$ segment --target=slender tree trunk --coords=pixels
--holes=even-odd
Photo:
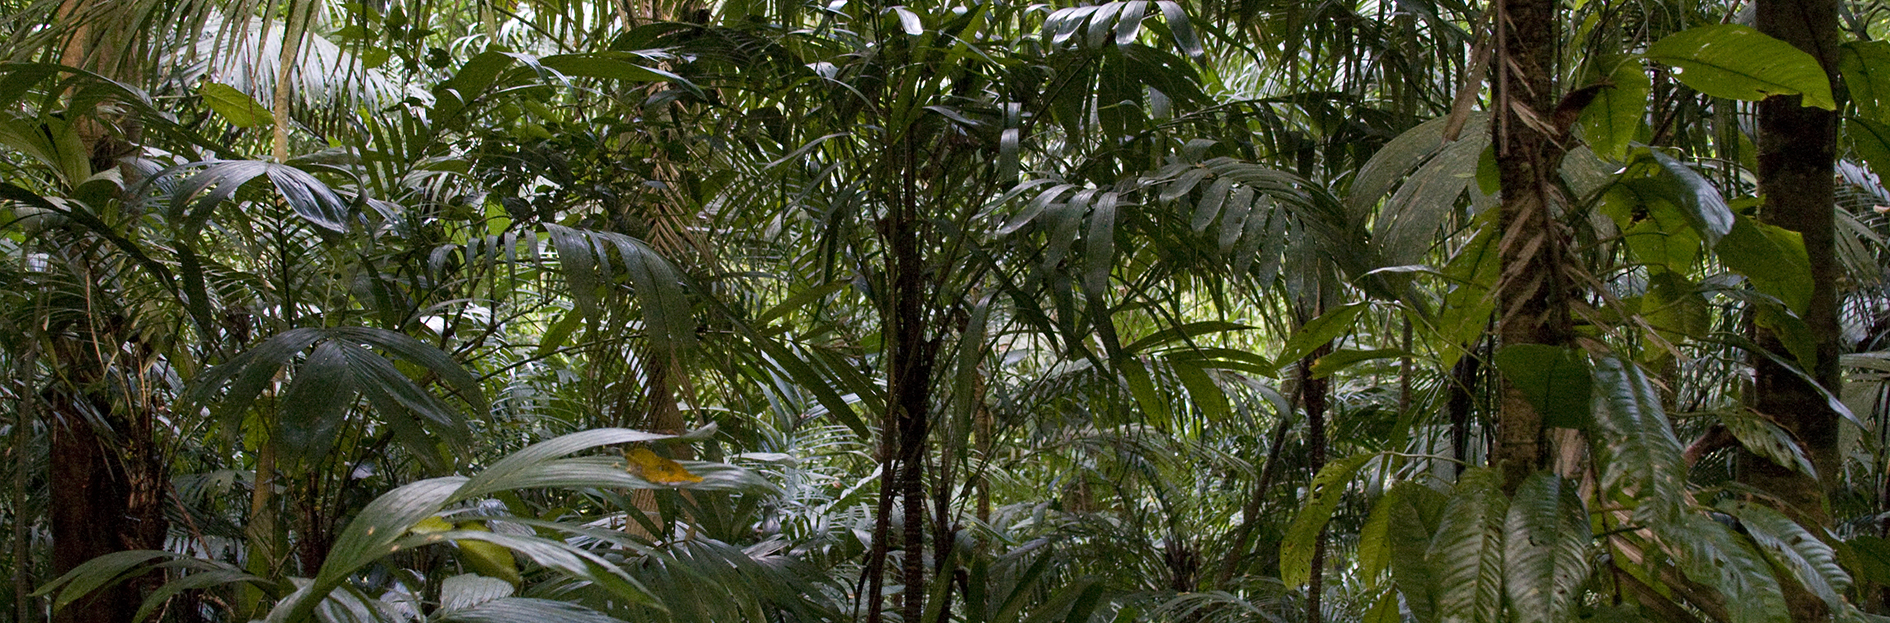
[[[1475,404],[1475,390],[1480,371],[1480,355],[1476,352],[1477,346],[1473,343],[1471,351],[1462,356],[1452,368],[1446,403],[1446,408],[1451,424],[1450,436],[1452,457],[1456,462],[1452,464],[1453,476],[1461,474],[1469,459],[1470,431],[1471,418]]]
[[[1316,378],[1311,371],[1313,364],[1320,358],[1331,352],[1331,343],[1319,347],[1300,361],[1298,374],[1302,404],[1308,418],[1308,462],[1312,473],[1316,475],[1326,464],[1326,412],[1328,404],[1328,379]],[[1323,623],[1322,606],[1323,583],[1327,543],[1326,531],[1322,529],[1315,541],[1312,558],[1311,573],[1308,584],[1307,621],[1311,623]]]
[[[902,165],[897,191],[886,194],[892,199],[889,214],[879,222],[878,231],[885,256],[887,299],[882,311],[885,358],[888,362],[887,412],[882,433],[896,440],[893,449],[897,469],[882,474],[882,488],[895,487],[900,499],[903,523],[902,612],[905,621],[918,622],[922,618],[925,598],[924,534],[925,518],[924,473],[928,451],[931,378],[939,341],[927,337],[926,317],[931,288],[926,275],[921,229],[925,221],[919,211],[919,186],[915,177],[919,164],[918,148],[908,140],[902,147]],[[878,623],[880,613],[876,595],[870,595],[869,623]],[[886,524],[886,497],[882,497],[881,525]]]
[[[1551,210],[1556,198],[1553,183],[1564,151],[1552,134],[1555,105],[1554,79],[1559,51],[1557,4],[1554,0],[1498,0],[1496,7],[1497,52],[1493,59],[1496,85],[1492,131],[1502,190],[1499,254],[1504,275],[1498,285],[1498,333],[1501,346],[1528,344],[1568,345],[1572,335],[1569,311],[1570,281],[1564,273],[1566,234]],[[1547,465],[1548,449],[1541,415],[1520,391],[1504,382],[1492,464],[1502,470],[1504,491],[1511,495],[1525,478]]]
[[[1768,98],[1758,104],[1758,177],[1763,203],[1758,214],[1763,222],[1800,233],[1807,251],[1813,292],[1809,308],[1801,315],[1815,341],[1816,359],[1811,375],[1824,387],[1836,390],[1840,381],[1836,283],[1840,273],[1833,254],[1836,112],[1802,106],[1798,96]],[[1818,473],[1827,480],[1842,469],[1837,449],[1838,416],[1828,408],[1820,390],[1764,356],[1754,356],[1755,380],[1749,406],[1773,418],[1802,444]],[[1757,29],[1813,55],[1834,83],[1838,46],[1838,0],[1758,0],[1754,5]],[[1807,524],[1829,526],[1825,483],[1753,454],[1741,451],[1738,468],[1744,481],[1772,494],[1789,506],[1784,511]],[[1831,615],[1824,603],[1800,589],[1787,591],[1795,621],[1828,621]],[[1753,331],[1759,346],[1775,352],[1787,352],[1778,335],[1760,326]]]
[[[16,393],[20,401],[16,404],[12,451],[15,461],[11,495],[12,503],[12,538],[13,580],[15,595],[16,623],[29,623],[37,618],[38,600],[29,596],[33,590],[35,565],[32,560],[28,534],[30,506],[27,499],[27,486],[32,454],[37,450],[31,442],[32,427],[39,419],[37,414],[39,402],[36,388],[37,342],[28,345],[17,361]]]

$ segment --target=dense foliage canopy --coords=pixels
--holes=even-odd
[[[801,0],[0,0],[0,512],[3,621],[932,622],[1861,621],[1890,615],[1890,245],[1890,4],[1861,0],[1279,0],[1078,2]]]

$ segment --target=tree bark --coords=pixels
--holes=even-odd
[[[96,393],[59,388],[51,391],[44,401],[51,407],[50,490],[49,518],[54,542],[53,573],[63,574],[96,557],[124,550],[162,548],[168,524],[158,504],[158,479],[163,473],[160,461],[138,444],[136,425],[121,417],[112,417],[112,400]],[[55,612],[54,623],[120,623],[131,620],[142,602],[140,582],[127,580],[100,590]],[[107,424],[124,430],[100,429]]]
[[[1567,345],[1572,337],[1569,309],[1570,280],[1564,272],[1567,234],[1553,212],[1556,191],[1553,183],[1564,151],[1552,121],[1556,105],[1554,79],[1559,51],[1557,4],[1554,0],[1499,0],[1496,4],[1497,50],[1493,70],[1496,82],[1492,130],[1501,186],[1499,259],[1504,273],[1498,285],[1498,337],[1502,347],[1524,344]],[[1525,478],[1547,465],[1548,450],[1542,417],[1524,395],[1506,381],[1502,388],[1496,442],[1490,462],[1502,471],[1504,493],[1512,494]]]
[[[16,361],[15,394],[19,399],[15,409],[12,455],[15,461],[11,492],[12,552],[16,623],[29,623],[36,620],[40,602],[30,596],[34,588],[36,566],[32,560],[28,535],[29,521],[33,518],[29,509],[27,489],[32,456],[38,451],[31,442],[32,427],[39,421],[38,411],[39,397],[36,390],[37,358],[37,342],[27,345]]]
[[[1834,166],[1837,113],[1801,105],[1800,96],[1772,97],[1758,103],[1757,167],[1762,204],[1758,216],[1763,222],[1800,233],[1806,248],[1813,291],[1810,304],[1801,316],[1815,341],[1816,360],[1809,374],[1826,388],[1837,390],[1840,379],[1836,283],[1840,273],[1834,255]],[[1827,406],[1822,391],[1764,355],[1752,357],[1756,377],[1748,405],[1775,420],[1801,443],[1818,474],[1829,479],[1841,469],[1837,448],[1838,415]],[[1838,50],[1838,4],[1836,0],[1759,0],[1754,4],[1756,28],[1814,56],[1834,84]],[[1786,503],[1784,511],[1810,526],[1829,526],[1826,483],[1743,450],[1737,459],[1741,479]],[[1830,620],[1827,606],[1794,585],[1786,590],[1795,622]],[[1755,325],[1753,332],[1759,347],[1775,352],[1788,352],[1775,332]]]
[[[1308,419],[1308,461],[1311,471],[1315,476],[1326,464],[1327,445],[1325,416],[1328,404],[1328,380],[1311,374],[1311,367],[1320,358],[1330,353],[1332,346],[1328,343],[1316,349],[1300,361],[1298,376],[1302,404]],[[1322,529],[1316,538],[1311,563],[1311,573],[1308,584],[1308,594],[1306,620],[1310,623],[1323,623],[1322,598],[1327,539],[1326,531]]]
[[[1816,340],[1816,366],[1808,373],[1827,388],[1837,389],[1839,380],[1838,360],[1840,332],[1837,319],[1835,282],[1839,276],[1833,245],[1834,176],[1836,112],[1800,106],[1799,96],[1768,98],[1758,104],[1758,176],[1763,203],[1758,214],[1762,221],[1802,235],[1808,256],[1813,293],[1808,310],[1801,316]],[[1836,447],[1839,416],[1827,406],[1822,392],[1770,358],[1754,356],[1755,384],[1749,406],[1777,421],[1801,442],[1818,473],[1829,476],[1839,469]],[[1837,0],[1766,0],[1754,3],[1758,29],[1815,56],[1833,81],[1837,55]],[[1744,478],[1793,505],[1800,518],[1828,523],[1823,489],[1809,477],[1747,453],[1740,458]],[[1787,352],[1779,336],[1764,327],[1755,327],[1756,342],[1774,352]]]

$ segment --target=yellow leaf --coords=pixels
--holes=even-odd
[[[411,532],[415,534],[426,534],[450,531],[455,529],[454,525],[444,520],[438,516],[430,516],[420,521],[411,528]]]
[[[516,586],[522,584],[522,576],[518,569],[517,562],[511,551],[505,547],[491,542],[466,539],[456,541],[462,553],[462,561],[479,574],[508,581]],[[482,523],[469,521],[458,524],[459,531],[490,532]]]
[[[704,479],[689,472],[680,464],[672,460],[662,457],[645,447],[637,447],[628,451],[625,456],[629,464],[627,471],[645,480],[658,484],[697,483]]]

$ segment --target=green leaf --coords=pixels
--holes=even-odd
[[[1311,567],[1315,543],[1326,527],[1343,496],[1349,482],[1363,466],[1373,459],[1384,455],[1369,452],[1326,464],[1314,477],[1306,496],[1306,505],[1294,519],[1281,543],[1280,559],[1281,581],[1289,586],[1298,587],[1307,583],[1314,571]]]
[[[1598,445],[1603,486],[1612,491],[1632,494],[1639,501],[1635,515],[1644,521],[1677,516],[1684,506],[1686,469],[1681,447],[1661,406],[1660,396],[1637,366],[1617,357],[1599,357],[1594,360],[1595,407],[1590,440]]]
[[[1362,623],[1401,623],[1403,619],[1400,611],[1398,593],[1394,591],[1387,590],[1381,595],[1363,617]]]
[[[1858,535],[1842,543],[1850,553],[1847,557],[1849,565],[1863,581],[1876,584],[1890,584],[1890,541],[1874,535]]]
[[[591,552],[560,541],[474,530],[426,531],[409,535],[418,523],[438,515],[447,505],[524,487],[557,486],[609,488],[636,485],[638,481],[621,468],[600,470],[599,465],[610,465],[611,457],[583,457],[559,461],[558,457],[607,445],[657,441],[675,437],[626,429],[599,429],[559,436],[512,453],[473,477],[441,477],[410,483],[378,497],[356,513],[336,539],[314,581],[303,585],[273,608],[266,619],[272,623],[304,621],[357,571],[392,553],[449,539],[481,541],[500,545],[544,565],[594,583],[611,594],[632,602],[646,601],[649,596],[618,568]],[[699,474],[710,471],[693,462],[688,469]],[[689,439],[713,433],[712,428],[690,434]]]
[[[1804,527],[1772,508],[1748,502],[1725,501],[1720,505],[1720,509],[1739,519],[1747,534],[1780,566],[1790,571],[1802,586],[1824,601],[1836,611],[1844,608],[1845,602],[1840,595],[1851,588],[1852,579],[1838,564],[1835,551]]]
[[[1426,559],[1437,573],[1438,599],[1438,614],[1444,621],[1462,621],[1472,623],[1501,623],[1504,588],[1505,527],[1509,503],[1499,487],[1500,476],[1493,468],[1477,467],[1466,470],[1459,478],[1456,488],[1444,510],[1442,523],[1430,546]]]
[[[1385,265],[1403,265],[1421,262],[1428,255],[1440,229],[1454,213],[1457,201],[1474,181],[1479,156],[1488,146],[1488,134],[1476,134],[1446,145],[1406,179],[1383,205],[1373,222],[1372,241]]]
[[[1369,308],[1369,303],[1356,303],[1333,309],[1306,323],[1288,340],[1282,352],[1275,360],[1283,365],[1301,360],[1320,347],[1332,342],[1348,333],[1357,317]]]
[[[544,623],[553,621],[576,623],[619,623],[620,620],[579,604],[555,600],[534,598],[504,597],[462,609],[449,610],[441,614],[438,620],[442,623]]]
[[[1409,481],[1399,481],[1380,503],[1389,505],[1390,525],[1387,532],[1391,550],[1390,564],[1394,583],[1414,617],[1421,623],[1437,623],[1441,609],[1439,602],[1442,594],[1441,570],[1429,557],[1429,548],[1439,531],[1444,513],[1450,499],[1446,495],[1428,487]]]
[[[1629,145],[1639,131],[1646,113],[1651,81],[1639,59],[1631,59],[1617,65],[1607,78],[1612,84],[1599,92],[1596,97],[1583,111],[1577,125],[1585,142],[1595,154],[1612,161],[1620,161],[1626,158]]]
[[[1890,125],[1865,118],[1848,117],[1845,124],[1845,134],[1855,152],[1869,164],[1871,170],[1881,176],[1890,173]]]
[[[214,82],[205,82],[200,89],[200,95],[208,106],[232,125],[247,128],[259,127],[273,123],[273,114],[268,108],[246,93],[227,85]]]
[[[1565,428],[1586,428],[1590,416],[1592,392],[1592,376],[1586,354],[1582,350],[1538,344],[1516,344],[1504,347],[1495,353],[1494,361],[1506,381],[1524,394],[1542,415],[1546,426]]]
[[[1358,575],[1369,587],[1378,587],[1382,576],[1390,569],[1393,551],[1390,539],[1394,513],[1406,512],[1409,503],[1404,498],[1412,494],[1410,487],[1392,486],[1376,503],[1359,533],[1357,549]]]
[[[1323,378],[1348,368],[1358,363],[1372,360],[1403,357],[1408,354],[1400,349],[1375,349],[1373,350],[1338,350],[1324,356],[1315,361],[1311,369],[1314,378]]]
[[[618,233],[575,229],[553,224],[545,224],[571,289],[573,302],[588,318],[602,320],[604,300],[625,284],[640,305],[645,334],[658,350],[678,350],[695,343],[696,324],[680,270],[642,241]]]
[[[154,560],[177,557],[169,552],[154,550],[129,550],[107,554],[88,560],[33,592],[34,597],[44,596],[58,592],[52,603],[53,610],[58,610],[97,590],[127,578],[134,572],[148,566]]]
[[[1854,41],[1845,43],[1840,53],[1838,67],[1848,93],[1849,99],[1861,117],[1877,122],[1890,122],[1890,42],[1878,41]]]
[[[1748,409],[1741,408],[1720,413],[1720,420],[1748,451],[1771,460],[1775,464],[1792,468],[1815,479],[1817,473],[1802,449],[1789,433],[1769,419]]]
[[[1545,472],[1532,475],[1521,484],[1511,504],[1506,521],[1505,585],[1517,623],[1557,623],[1570,619],[1582,596],[1581,587],[1589,573],[1589,551],[1593,541],[1587,512],[1578,492],[1578,484]]]
[[[1645,196],[1665,200],[1681,212],[1708,246],[1716,245],[1735,227],[1735,216],[1726,201],[1713,184],[1691,168],[1660,151],[1649,148],[1636,149],[1631,161],[1632,169],[1636,176],[1624,181],[1630,189]]]
[[[1115,231],[1117,216],[1118,192],[1106,192],[1099,197],[1089,216],[1086,230],[1083,236],[1085,245],[1084,254],[1087,264],[1081,277],[1088,297],[1095,301],[1102,301],[1107,292],[1111,271],[1115,263]]]
[[[515,590],[512,583],[500,579],[474,574],[463,574],[446,578],[440,585],[440,607],[442,611],[453,611],[469,608],[498,599],[511,596]]]
[[[1440,363],[1445,369],[1455,365],[1465,346],[1473,344],[1485,332],[1494,309],[1494,298],[1491,293],[1501,272],[1500,256],[1497,243],[1497,210],[1487,210],[1477,218],[1475,226],[1477,234],[1460,248],[1445,267],[1443,272],[1455,282],[1446,296],[1435,323],[1449,345],[1440,356]]]
[[[1776,623],[1790,619],[1781,589],[1771,566],[1764,557],[1754,550],[1750,542],[1725,525],[1699,514],[1689,513],[1668,521],[1656,522],[1655,531],[1663,541],[1678,550],[1678,566],[1687,578],[1714,588],[1727,597],[1725,604],[1729,614],[1729,623]]]
[[[337,344],[331,341],[320,344],[303,364],[282,396],[280,425],[275,434],[275,440],[284,457],[291,462],[324,458],[329,453],[345,416],[358,397],[346,358]]]
[[[1194,31],[1190,18],[1180,3],[1170,0],[1159,0],[1157,4],[1163,15],[1164,20],[1178,47],[1186,54],[1197,61],[1205,60],[1204,48]]]
[[[583,325],[584,315],[575,310],[567,310],[560,314],[555,321],[551,322],[546,331],[542,334],[538,348],[534,351],[534,356],[542,358],[558,351],[576,330]]]
[[[1675,67],[1674,77],[1700,92],[1717,97],[1757,102],[1772,95],[1804,95],[1803,106],[1836,110],[1829,80],[1815,58],[1789,44],[1764,34],[1751,27],[1733,24],[1719,24],[1692,28],[1666,37],[1649,47],[1645,56],[1650,60]]]
[[[1179,341],[1190,341],[1200,336],[1217,333],[1253,330],[1253,326],[1244,324],[1217,320],[1208,320],[1187,323],[1177,326],[1166,328],[1136,340],[1123,348],[1124,352],[1130,354],[1138,354],[1155,347]]]
[[[1166,427],[1172,420],[1166,400],[1154,384],[1148,369],[1140,359],[1129,357],[1118,361],[1116,366],[1145,419],[1159,427]]]
[[[1748,278],[1756,290],[1777,298],[1798,315],[1805,313],[1811,301],[1812,285],[1808,256],[1800,234],[1776,226],[1763,224],[1742,216],[1737,218],[1731,230],[1714,248],[1722,263]]]

